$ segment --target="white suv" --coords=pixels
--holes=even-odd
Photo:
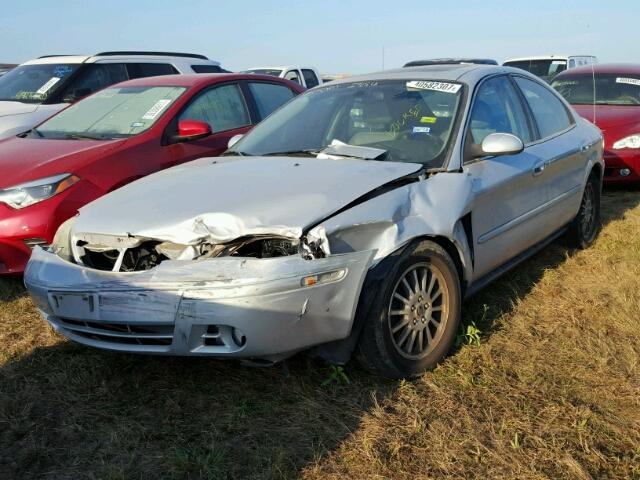
[[[270,75],[286,79],[297,83],[306,88],[312,88],[323,83],[318,71],[314,68],[308,67],[301,67],[291,65],[287,66],[265,67],[257,67],[246,70],[242,73],[250,73]]]
[[[598,63],[597,57],[588,55],[575,55],[571,56],[565,55],[547,55],[543,56],[539,56],[515,58],[505,61],[502,65],[523,69],[537,76],[550,83],[557,74],[565,70],[583,66],[586,66]]]
[[[219,62],[213,61],[202,55],[182,53],[117,51],[99,53],[92,56],[78,56],[66,55],[46,56],[26,62],[0,77],[0,139],[19,134],[32,128],[75,101],[107,86],[129,79],[169,74],[220,73],[227,72],[221,67]]]

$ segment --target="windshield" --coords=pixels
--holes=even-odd
[[[64,110],[32,131],[32,136],[43,138],[69,139],[78,138],[88,138],[97,139],[120,138],[136,135],[150,128],[187,88],[168,86],[146,87],[131,87],[108,88],[84,99]]]
[[[37,64],[19,66],[0,77],[0,101],[17,101],[27,103],[41,103],[56,93],[65,82],[68,77],[79,68],[80,64]]]
[[[564,76],[553,82],[552,86],[571,104],[577,105],[584,104],[590,105],[594,103],[594,93],[595,93],[595,104],[610,105],[635,106],[640,105],[640,75],[616,74],[595,74],[595,88],[592,74]]]
[[[269,75],[278,77],[282,74],[282,70],[280,69],[250,69],[252,70],[247,70],[246,73],[250,73],[259,74]]]
[[[566,60],[527,60],[523,61],[504,62],[504,65],[525,70],[549,82],[559,73],[567,69],[567,64]]]
[[[322,87],[297,97],[256,127],[228,152],[245,155],[306,154],[315,156],[320,152],[326,152],[339,157],[354,157],[381,160],[421,163],[435,168],[442,167],[445,161],[445,150],[450,140],[462,93],[462,85],[457,83],[430,81],[409,81],[391,80],[347,83]]]

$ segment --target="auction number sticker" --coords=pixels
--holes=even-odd
[[[171,103],[171,100],[167,99],[161,99],[156,102],[142,117],[142,119],[147,120],[152,120],[156,118],[159,113]]]
[[[406,83],[406,87],[410,89],[429,90],[455,94],[459,91],[462,86],[461,84],[449,83],[445,82],[425,81],[410,81]]]
[[[633,78],[629,78],[620,77],[616,78],[616,83],[626,84],[640,86],[640,79]]]
[[[51,77],[51,78],[35,92],[38,94],[44,94],[48,92],[56,83],[60,81],[60,77]]]

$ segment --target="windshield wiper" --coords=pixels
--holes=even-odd
[[[69,134],[64,137],[67,139],[71,139],[78,140],[82,139],[97,140],[103,140],[110,139],[109,137],[92,135],[88,134]]]
[[[220,155],[222,156],[247,156],[247,154],[241,151],[229,150],[230,151],[225,151],[225,152]]]
[[[319,152],[313,149],[304,149],[300,150],[295,150],[285,151],[273,152],[261,154],[261,156],[297,156],[316,157]]]
[[[45,138],[45,136],[38,130],[35,127],[33,128],[27,132],[26,132],[27,134],[32,133],[36,134],[37,136],[41,138]]]

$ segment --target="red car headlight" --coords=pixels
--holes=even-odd
[[[616,150],[629,148],[634,149],[640,149],[640,134],[633,134],[618,141],[613,144],[613,149],[617,149]]]
[[[3,202],[16,209],[21,209],[52,197],[66,190],[79,181],[80,178],[72,174],[67,173],[40,179],[0,190],[0,202]]]

